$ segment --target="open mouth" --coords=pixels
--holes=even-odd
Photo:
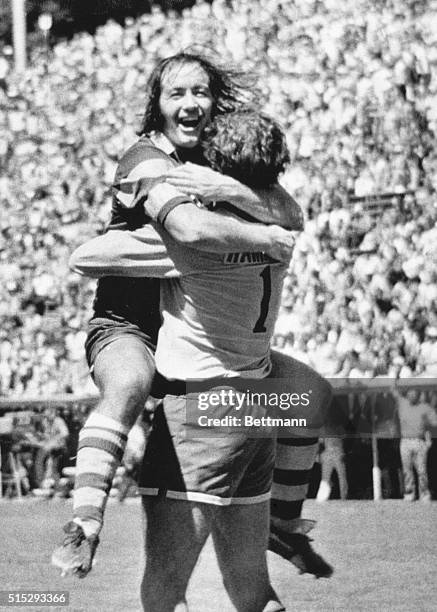
[[[178,120],[178,124],[182,127],[186,129],[195,129],[200,125],[201,121],[201,117],[194,117],[190,118],[181,118]]]

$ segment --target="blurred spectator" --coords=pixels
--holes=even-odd
[[[400,448],[404,480],[404,500],[411,501],[416,500],[415,471],[417,475],[417,484],[418,496],[421,501],[431,501],[431,497],[428,484],[427,463],[427,456],[431,443],[431,428],[437,426],[437,415],[431,405],[421,400],[421,392],[414,389],[395,393],[399,418],[401,439]]]
[[[46,453],[46,469],[42,487],[48,489],[54,489],[59,481],[63,464],[66,458],[68,445],[69,431],[64,419],[59,415],[56,408],[50,408],[45,411],[45,417],[42,422],[43,426],[42,436],[43,442],[43,447]]]
[[[329,500],[331,492],[331,479],[334,472],[336,472],[338,477],[339,487],[340,499],[346,499],[348,492],[344,450],[342,437],[332,437],[321,439],[322,449],[320,456],[321,468],[321,482],[316,497],[317,501],[321,502]]]
[[[383,498],[397,498],[402,497],[402,470],[399,445],[400,431],[399,420],[397,412],[396,399],[389,391],[378,393],[374,400],[374,431],[377,437],[377,442],[379,465],[381,472]]]

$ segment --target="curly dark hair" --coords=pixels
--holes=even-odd
[[[222,115],[218,115],[210,125],[206,128],[202,145],[205,158],[213,169],[230,176],[251,187],[265,188],[276,183],[279,175],[283,172],[290,161],[290,157],[285,136],[280,126],[271,118],[254,110],[238,110]]]
[[[241,108],[248,102],[253,94],[250,90],[252,85],[250,75],[236,70],[219,66],[200,53],[184,51],[161,60],[156,66],[149,77],[146,87],[146,104],[141,126],[136,134],[141,135],[162,130],[163,122],[159,106],[162,77],[170,67],[188,64],[199,64],[209,76],[209,85],[213,100],[212,117]]]

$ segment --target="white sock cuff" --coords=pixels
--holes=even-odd
[[[99,413],[93,412],[88,418],[85,423],[84,427],[107,428],[118,432],[124,434],[128,435],[130,428],[122,424],[121,422],[106,415],[103,415]]]
[[[91,536],[98,535],[102,528],[102,524],[97,521],[92,519],[88,520],[84,520],[76,517],[72,520],[82,527],[84,533],[87,538]]]

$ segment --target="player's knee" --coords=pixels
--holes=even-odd
[[[120,372],[110,381],[106,384],[103,390],[102,397],[109,399],[115,399],[128,407],[135,406],[140,404],[143,408],[149,392],[152,380],[148,380],[145,372],[132,370]]]
[[[106,350],[101,352],[95,361],[94,374],[95,381],[100,391],[101,398],[99,410],[105,413],[109,411],[112,416],[138,415],[140,411],[144,406],[150,390],[154,374],[154,366],[153,359],[142,346],[135,342],[128,343],[119,341],[114,343]]]
[[[102,413],[119,420],[129,426],[132,426],[144,407],[150,390],[153,374],[146,371],[140,371],[137,369],[128,370],[124,368],[111,376],[100,377],[98,386],[101,394],[98,410]]]

